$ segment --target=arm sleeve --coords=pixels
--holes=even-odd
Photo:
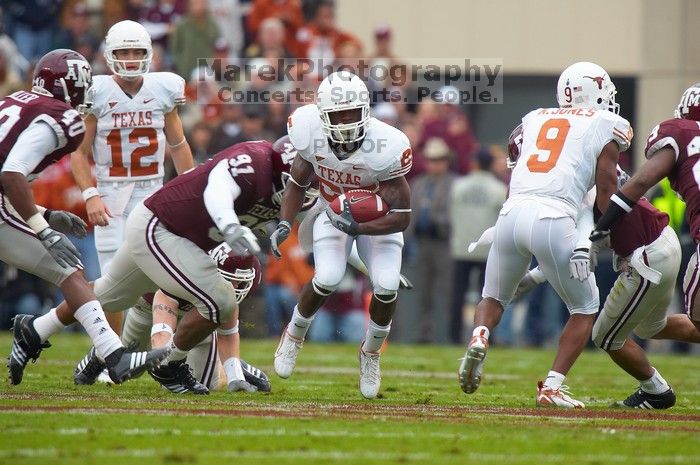
[[[224,159],[219,162],[211,171],[208,177],[208,182],[203,194],[204,203],[208,213],[219,230],[223,232],[226,228],[232,224],[239,224],[239,220],[234,209],[234,201],[241,195],[241,190],[229,170],[228,160]]]
[[[595,201],[596,191],[595,187],[590,190],[584,198],[576,222],[577,240],[575,248],[590,248],[591,243],[589,237],[594,227],[593,208]]]
[[[33,172],[46,156],[59,148],[59,142],[53,129],[43,122],[36,122],[23,131],[17,139],[9,153],[2,167],[2,172],[16,172],[21,173],[26,176]]]
[[[670,147],[674,152],[676,160],[677,161],[681,152],[677,140],[677,132],[675,127],[667,122],[664,122],[656,126],[655,126],[647,140],[645,150],[644,152],[647,159],[651,158],[659,150],[666,147]]]

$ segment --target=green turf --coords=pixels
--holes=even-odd
[[[636,384],[599,352],[584,353],[567,380],[575,396],[586,403],[591,419],[580,415],[565,417],[566,412],[533,410],[536,381],[547,373],[553,354],[549,351],[493,348],[489,354],[482,386],[476,394],[468,396],[460,391],[455,375],[462,348],[390,345],[382,360],[383,374],[382,399],[363,401],[357,387],[357,346],[306,344],[300,356],[295,374],[287,381],[272,375],[273,391],[270,395],[217,392],[207,397],[177,396],[164,392],[147,376],[120,386],[73,386],[72,367],[89,346],[85,336],[63,335],[52,340],[53,345],[35,365],[28,366],[22,386],[0,388],[0,464],[177,464],[181,463],[220,464],[246,463],[263,464],[391,463],[450,464],[590,464],[633,463],[645,464],[700,463],[700,446],[695,439],[700,431],[698,358],[655,355],[652,360],[678,392],[678,406],[667,412],[631,412],[632,418],[618,418],[620,411],[606,406],[630,394]],[[244,358],[271,373],[271,360],[276,340],[244,341]],[[7,333],[0,336],[0,350],[8,354],[11,339]]]

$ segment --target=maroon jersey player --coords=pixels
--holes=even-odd
[[[11,384],[20,384],[28,359],[37,359],[43,349],[49,346],[47,338],[77,320],[84,326],[95,346],[97,356],[107,364],[112,381],[122,382],[156,364],[170,351],[165,350],[137,353],[127,352],[114,332],[106,325],[104,312],[82,272],[79,253],[63,233],[85,234],[85,224],[78,218],[65,212],[54,212],[38,208],[34,203],[27,177],[39,173],[46,167],[76,149],[82,140],[85,127],[77,109],[82,107],[87,90],[91,83],[91,67],[83,56],[72,50],[60,49],[48,53],[39,60],[33,74],[33,86],[30,92],[17,92],[0,100],[0,160],[2,171],[0,198],[0,260],[43,278],[60,287],[68,303],[60,312],[56,308],[41,317],[29,315],[16,315],[13,327],[14,338],[8,364]]]

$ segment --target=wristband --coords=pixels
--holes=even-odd
[[[53,211],[54,210],[46,209],[42,212],[44,213],[41,212],[44,219],[48,222]]]
[[[216,329],[216,333],[221,336],[225,336],[237,334],[239,331],[239,323],[237,319],[235,326],[231,328],[225,329],[224,329],[220,327]]]
[[[38,234],[45,229],[49,228],[49,224],[44,218],[41,213],[36,213],[26,221],[27,225],[37,234]]]
[[[165,332],[169,334],[171,336],[173,336],[174,332],[172,328],[168,325],[164,323],[157,323],[152,326],[151,333],[151,337],[160,332]]]
[[[101,195],[96,187],[90,187],[82,191],[82,196],[85,202],[89,199],[96,196],[97,196]]]
[[[173,145],[168,144],[168,147],[172,149],[172,148],[176,148],[186,143],[186,139],[184,136],[182,140],[178,143]]]
[[[290,230],[291,230],[291,226],[290,222],[286,221],[287,220],[283,220],[278,223],[278,228],[281,226],[283,226]]]

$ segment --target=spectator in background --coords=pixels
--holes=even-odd
[[[244,58],[258,58],[262,57],[270,59],[287,58],[291,56],[285,45],[285,29],[284,25],[280,19],[275,17],[269,17],[262,21],[258,30],[255,41],[247,47],[244,53]]]
[[[369,288],[366,277],[359,274],[353,267],[348,267],[344,276],[334,294],[330,296],[316,314],[308,334],[310,340],[318,342],[360,342],[365,335],[366,323],[368,315],[365,304],[365,298]]]
[[[242,4],[247,4],[247,0],[208,0],[209,10],[223,37],[229,46],[229,58],[237,58],[239,55],[244,45],[244,31],[242,18],[244,9]]]
[[[29,61],[21,54],[12,38],[6,33],[3,10],[0,8],[0,52],[4,54],[7,66],[22,79],[26,76],[29,70]]]
[[[52,49],[53,35],[57,28],[60,9],[62,4],[62,0],[5,0],[2,5],[6,15],[8,31],[16,44],[21,54],[30,61],[37,60]]]
[[[299,0],[255,0],[247,17],[247,25],[250,36],[254,38],[259,38],[259,30],[266,19],[271,18],[276,18],[280,20],[284,28],[285,34],[285,47],[287,50],[294,51],[298,48],[296,37],[299,29],[304,25],[304,19],[302,14],[301,3]]]
[[[67,48],[75,50],[82,54],[90,61],[99,45],[100,41],[91,31],[90,17],[90,13],[85,3],[79,2],[74,4],[70,10],[70,14],[67,18],[66,25],[58,34],[54,43],[54,48]],[[87,51],[87,56],[83,53]]]
[[[161,46],[164,50],[168,50],[169,35],[174,31],[174,26],[186,11],[186,2],[182,0],[158,0],[155,4],[143,12],[140,21],[151,37],[153,44]],[[165,60],[169,65],[171,61],[171,57],[166,55]]]
[[[398,127],[398,113],[395,107],[391,103],[383,102],[378,104],[373,108],[372,112],[372,116],[381,121],[393,127]]]
[[[287,240],[280,245],[281,259],[276,259],[269,253],[265,273],[265,283],[264,290],[265,298],[266,320],[268,328],[268,336],[279,336],[285,326],[290,320],[297,300],[297,296],[301,289],[314,275],[314,269],[308,262],[308,256],[301,248],[298,238],[298,228],[299,224],[295,222]]]
[[[242,115],[242,105],[238,104],[225,104],[221,106],[221,112],[219,124],[215,128],[210,142],[209,151],[211,154],[215,154],[232,145],[240,140]]]
[[[3,97],[24,88],[24,83],[21,77],[10,64],[5,51],[0,48],[0,96]]]
[[[452,186],[449,215],[452,224],[459,224],[459,227],[452,227],[450,236],[451,256],[454,262],[454,272],[452,280],[453,290],[449,325],[451,343],[458,344],[463,343],[463,307],[469,290],[477,293],[477,302],[484,284],[486,261],[489,247],[478,247],[471,253],[466,252],[469,243],[477,241],[483,232],[495,224],[502,205],[506,198],[507,188],[492,172],[494,158],[490,151],[481,148],[474,157],[475,165],[469,175],[456,179]],[[472,277],[476,280],[475,286]]]
[[[243,117],[241,123],[241,131],[238,137],[233,143],[237,143],[258,140],[274,140],[274,136],[265,126],[266,109],[264,104],[251,104],[243,104]]]
[[[213,54],[214,44],[217,38],[221,35],[218,27],[208,10],[206,0],[189,0],[187,13],[176,26],[170,40],[170,45],[176,72],[185,79],[189,79],[193,70],[199,67],[198,58],[211,58]]]
[[[335,23],[335,3],[329,0],[319,2],[317,6],[313,19],[308,25],[300,29],[297,34],[297,38],[298,44],[295,53],[296,57],[307,58],[314,60],[323,60],[324,63],[332,63],[338,55],[339,47],[350,40],[356,42],[361,49],[361,42],[356,37],[349,33],[338,29]]]
[[[368,84],[370,91],[376,90],[389,89],[400,84],[399,82],[393,82],[391,76],[392,74],[396,75],[395,67],[403,66],[401,62],[395,57],[391,49],[391,28],[387,25],[380,25],[375,28],[374,34],[375,44],[375,51],[371,58],[370,64],[373,69],[379,68],[385,70],[385,79],[381,81],[376,79],[370,78]],[[377,72],[374,76],[380,76]]]
[[[286,103],[272,100],[266,106],[267,112],[264,124],[265,128],[274,136],[269,140],[275,140],[287,134],[287,121],[290,114],[289,107]]]
[[[471,159],[476,147],[476,141],[471,130],[469,120],[458,104],[459,98],[459,90],[452,86],[443,86],[438,92],[441,97],[442,103],[425,101],[421,103],[421,107],[423,130],[419,149],[430,139],[436,137],[443,139],[456,155],[452,168],[456,172],[460,174],[467,174],[471,166]],[[422,160],[414,159],[414,170],[421,170]]]
[[[426,343],[433,342],[444,343],[448,342],[447,332],[452,280],[452,262],[447,258],[450,254],[450,224],[449,205],[451,189],[455,176],[449,169],[452,154],[446,143],[437,137],[426,142],[424,153],[426,161],[426,173],[414,179],[411,186],[412,217],[407,236],[413,240],[415,248],[414,268],[411,278],[414,283],[420,283],[413,289],[414,297],[415,313],[413,326],[420,331],[416,340]],[[460,225],[465,220],[461,218]]]
[[[195,165],[202,163],[212,156],[214,153],[209,152],[209,149],[212,137],[212,131],[209,125],[205,121],[200,121],[194,125],[188,138],[190,145]]]

